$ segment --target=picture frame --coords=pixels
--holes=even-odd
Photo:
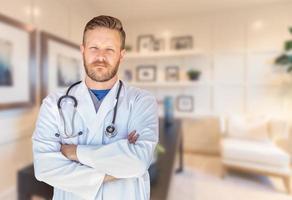
[[[138,36],[137,43],[137,51],[141,53],[148,53],[153,51],[153,47],[154,43],[155,40],[153,35],[149,34],[147,35],[142,35]]]
[[[178,81],[179,79],[179,67],[177,66],[167,66],[165,69],[165,80],[168,81]]]
[[[137,82],[152,82],[156,81],[156,66],[152,65],[143,65],[141,66],[137,66],[136,71],[136,78]]]
[[[165,50],[165,42],[163,38],[158,38],[160,39],[154,39],[153,44],[153,51],[161,51]]]
[[[0,99],[0,110],[12,109],[30,107],[34,106],[36,101],[35,91],[36,85],[36,50],[35,46],[36,36],[36,28],[18,21],[4,15],[0,14],[0,93],[3,94]]]
[[[193,47],[193,37],[191,36],[179,36],[171,38],[171,49],[174,50],[183,50],[192,49]]]
[[[123,76],[125,77],[123,77],[125,81],[130,82],[133,80],[133,73],[131,69],[124,69],[123,72]]]
[[[189,95],[179,95],[181,96],[177,96],[176,101],[176,105],[177,111],[182,112],[193,112],[194,110],[194,97]]]
[[[41,61],[40,75],[41,91],[40,93],[41,99],[45,98],[48,94],[54,91],[60,90],[64,90],[74,83],[83,79],[85,73],[84,70],[82,56],[78,45],[66,40],[49,33],[45,32],[41,32],[41,56],[40,63]]]

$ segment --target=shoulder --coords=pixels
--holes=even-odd
[[[42,106],[46,105],[48,106],[52,106],[56,105],[57,107],[57,103],[59,99],[59,98],[65,94],[65,91],[63,90],[59,91],[52,92],[42,100]]]
[[[128,85],[129,84],[125,84],[126,95],[127,95],[130,101],[138,102],[147,100],[148,101],[155,101],[156,103],[156,99],[155,97],[151,92],[144,89]]]
[[[157,109],[158,105],[158,103],[155,96],[150,92],[144,89],[138,88],[139,87],[130,86],[126,84],[125,86],[125,90],[127,101],[129,102],[130,106],[134,108],[145,109],[154,108],[152,109]]]

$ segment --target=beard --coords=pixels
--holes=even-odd
[[[87,63],[83,55],[83,61],[86,73],[91,79],[97,82],[105,82],[110,80],[117,74],[120,62],[119,59],[115,65],[113,66],[105,61],[96,61],[92,63]]]

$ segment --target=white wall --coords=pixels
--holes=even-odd
[[[127,31],[130,35],[128,43],[136,49],[136,40],[139,35],[152,34],[158,38],[165,38],[167,43],[172,36],[185,35],[193,35],[195,48],[201,49],[206,57],[204,63],[195,58],[183,60],[181,66],[182,69],[189,66],[203,70],[202,81],[211,81],[210,86],[204,84],[187,89],[173,88],[167,92],[165,89],[155,89],[158,96],[164,93],[173,93],[174,96],[180,94],[192,94],[195,98],[196,105],[193,115],[199,114],[224,115],[234,113],[244,113],[267,114],[277,118],[282,118],[291,119],[291,115],[289,111],[292,107],[291,94],[288,87],[283,86],[276,81],[279,74],[273,64],[273,60],[282,50],[284,40],[291,38],[288,29],[292,24],[292,2],[287,3],[275,4],[268,4],[264,6],[232,10],[222,10],[217,12],[196,14],[187,18],[178,16],[167,19],[159,19],[151,21],[134,21],[129,23]],[[170,61],[158,60],[149,60],[144,63],[151,64],[158,64],[159,67],[168,63]]]
[[[90,19],[98,14],[95,7],[88,3],[82,0],[0,0],[0,13],[25,23],[35,26],[40,31],[46,31],[73,42],[79,44],[82,39],[82,34],[85,23]],[[6,111],[0,111],[0,163],[2,163],[0,169],[0,200],[2,191],[8,190],[12,187],[15,187],[17,170],[32,162],[31,145],[30,138],[34,127],[35,121],[38,111],[38,104],[34,108],[26,109],[18,109]],[[37,84],[39,81],[37,76],[37,78]]]

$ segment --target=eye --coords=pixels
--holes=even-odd
[[[95,50],[99,49],[95,46],[93,46],[88,48],[91,50]]]
[[[106,51],[110,52],[114,52],[114,49],[112,48],[107,48]]]

